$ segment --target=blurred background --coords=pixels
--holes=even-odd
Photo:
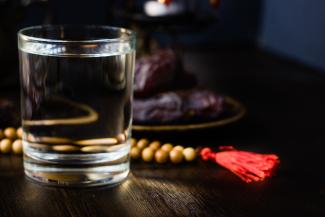
[[[231,64],[231,55],[240,53],[244,50],[257,50],[256,55],[271,55],[283,57],[289,61],[293,61],[321,72],[325,72],[325,15],[324,11],[325,1],[321,0],[252,0],[248,1],[234,0],[176,0],[161,0],[161,2],[141,0],[98,0],[86,1],[42,0],[0,0],[0,61],[1,65],[0,74],[0,88],[18,88],[18,75],[17,32],[20,28],[33,25],[48,24],[100,24],[129,27],[137,31],[138,35],[138,56],[159,48],[172,47],[182,52],[185,64],[191,71],[199,76],[200,82],[213,88],[216,84],[214,80],[218,78],[218,70],[225,66],[222,60],[215,62],[215,70],[204,70],[205,56],[192,55],[192,51],[204,53],[226,51],[224,55],[228,56],[227,62]],[[202,59],[201,63],[191,67],[191,59]],[[246,72],[236,70],[238,74]],[[245,52],[240,57],[245,58]]]

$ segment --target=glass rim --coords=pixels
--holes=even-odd
[[[35,41],[53,43],[106,43],[126,41],[130,41],[134,40],[136,36],[135,32],[129,29],[121,27],[117,27],[106,25],[77,25],[67,24],[63,24],[61,25],[41,25],[31,26],[23,28],[18,31],[18,37],[25,41]],[[30,35],[23,33],[26,31],[31,30],[35,30],[44,28],[48,28],[50,27],[59,29],[60,28],[78,27],[86,29],[93,28],[98,28],[106,30],[110,30],[119,31],[126,34],[122,37],[108,38],[91,39],[79,40],[72,40],[54,39],[50,39],[42,37],[28,36]]]

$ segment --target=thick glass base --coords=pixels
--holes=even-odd
[[[29,147],[28,144],[24,144],[24,164],[25,174],[31,179],[44,184],[59,186],[67,186],[84,187],[91,186],[114,185],[119,183],[127,178],[129,171],[129,145],[117,151],[105,153],[81,154],[63,154],[39,152],[39,151]]]

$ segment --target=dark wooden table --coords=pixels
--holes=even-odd
[[[268,153],[277,153],[281,159],[280,168],[276,177],[261,183],[247,184],[228,171],[213,164],[200,162],[176,166],[170,165],[160,166],[142,163],[133,163],[129,179],[117,187],[111,188],[106,187],[81,189],[57,188],[39,185],[29,181],[24,176],[21,157],[0,156],[0,216],[134,216],[183,216],[260,217],[264,216],[299,217],[325,216],[325,178],[324,174],[325,118],[325,77],[308,67],[255,50],[221,50],[217,52],[187,52],[184,57],[187,68],[200,75],[202,83],[241,100],[248,107],[248,115],[240,122],[225,127],[188,133],[168,134],[153,134],[147,135],[135,133],[135,137],[147,136],[188,146],[216,146],[233,144],[240,149]]]

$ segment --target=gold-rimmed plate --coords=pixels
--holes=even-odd
[[[201,129],[224,126],[225,125],[236,122],[242,118],[246,114],[246,109],[244,105],[235,99],[231,97],[227,96],[225,99],[225,111],[216,119],[208,121],[191,123],[183,124],[164,124],[158,125],[160,124],[154,125],[140,124],[134,123],[131,130],[138,131],[153,131],[157,132],[162,131],[183,131]]]

